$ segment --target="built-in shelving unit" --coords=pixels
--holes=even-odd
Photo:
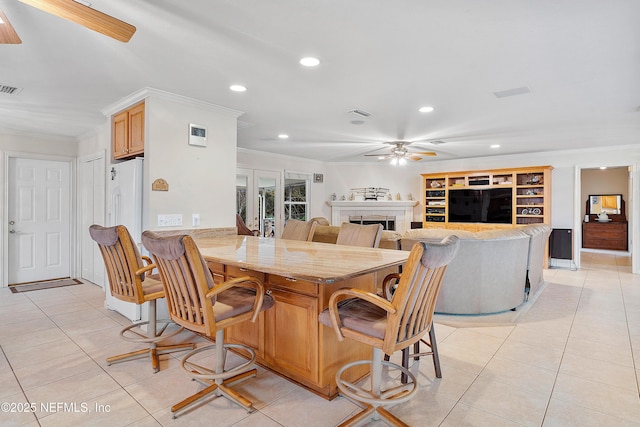
[[[423,228],[451,228],[475,231],[487,229],[511,227],[520,225],[542,223],[550,224],[551,218],[550,202],[551,198],[551,173],[552,167],[547,166],[536,167],[474,171],[453,172],[434,174],[422,174],[424,215]],[[512,192],[512,221],[508,224],[500,224],[479,222],[475,223],[449,221],[449,192],[458,189],[488,189],[490,188],[510,188]]]

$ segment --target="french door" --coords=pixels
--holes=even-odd
[[[262,237],[279,237],[282,231],[282,176],[281,172],[238,168],[236,178],[236,211],[243,219],[248,228],[259,230]]]

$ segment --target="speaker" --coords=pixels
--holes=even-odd
[[[572,229],[552,229],[552,231],[549,240],[549,244],[550,256],[551,258],[572,260],[573,253],[572,244],[573,240],[572,235]]]

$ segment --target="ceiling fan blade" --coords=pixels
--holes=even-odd
[[[416,154],[426,156],[435,156],[438,154],[434,152],[411,152],[412,154]]]
[[[22,42],[20,38],[4,13],[0,9],[0,44],[21,44]]]
[[[422,160],[422,157],[414,155],[415,154],[409,154],[405,156],[406,158],[411,160],[416,161]]]
[[[92,30],[113,38],[122,42],[128,42],[136,31],[135,27],[101,12],[79,3],[73,0],[20,0],[21,2],[57,16],[79,24]]]
[[[367,156],[378,157],[382,159],[384,159],[392,157],[392,155],[378,154],[366,154],[363,156]]]

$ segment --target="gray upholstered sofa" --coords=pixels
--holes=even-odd
[[[543,224],[519,227],[511,229],[484,231],[475,233],[460,230],[432,229],[411,230],[402,235],[401,244],[402,250],[410,250],[417,240],[439,241],[447,235],[454,234],[460,238],[460,248],[457,256],[448,266],[436,305],[435,312],[453,314],[477,314],[494,313],[514,309],[526,301],[529,294],[537,291],[543,283],[543,268],[545,248],[550,232],[550,226]]]

